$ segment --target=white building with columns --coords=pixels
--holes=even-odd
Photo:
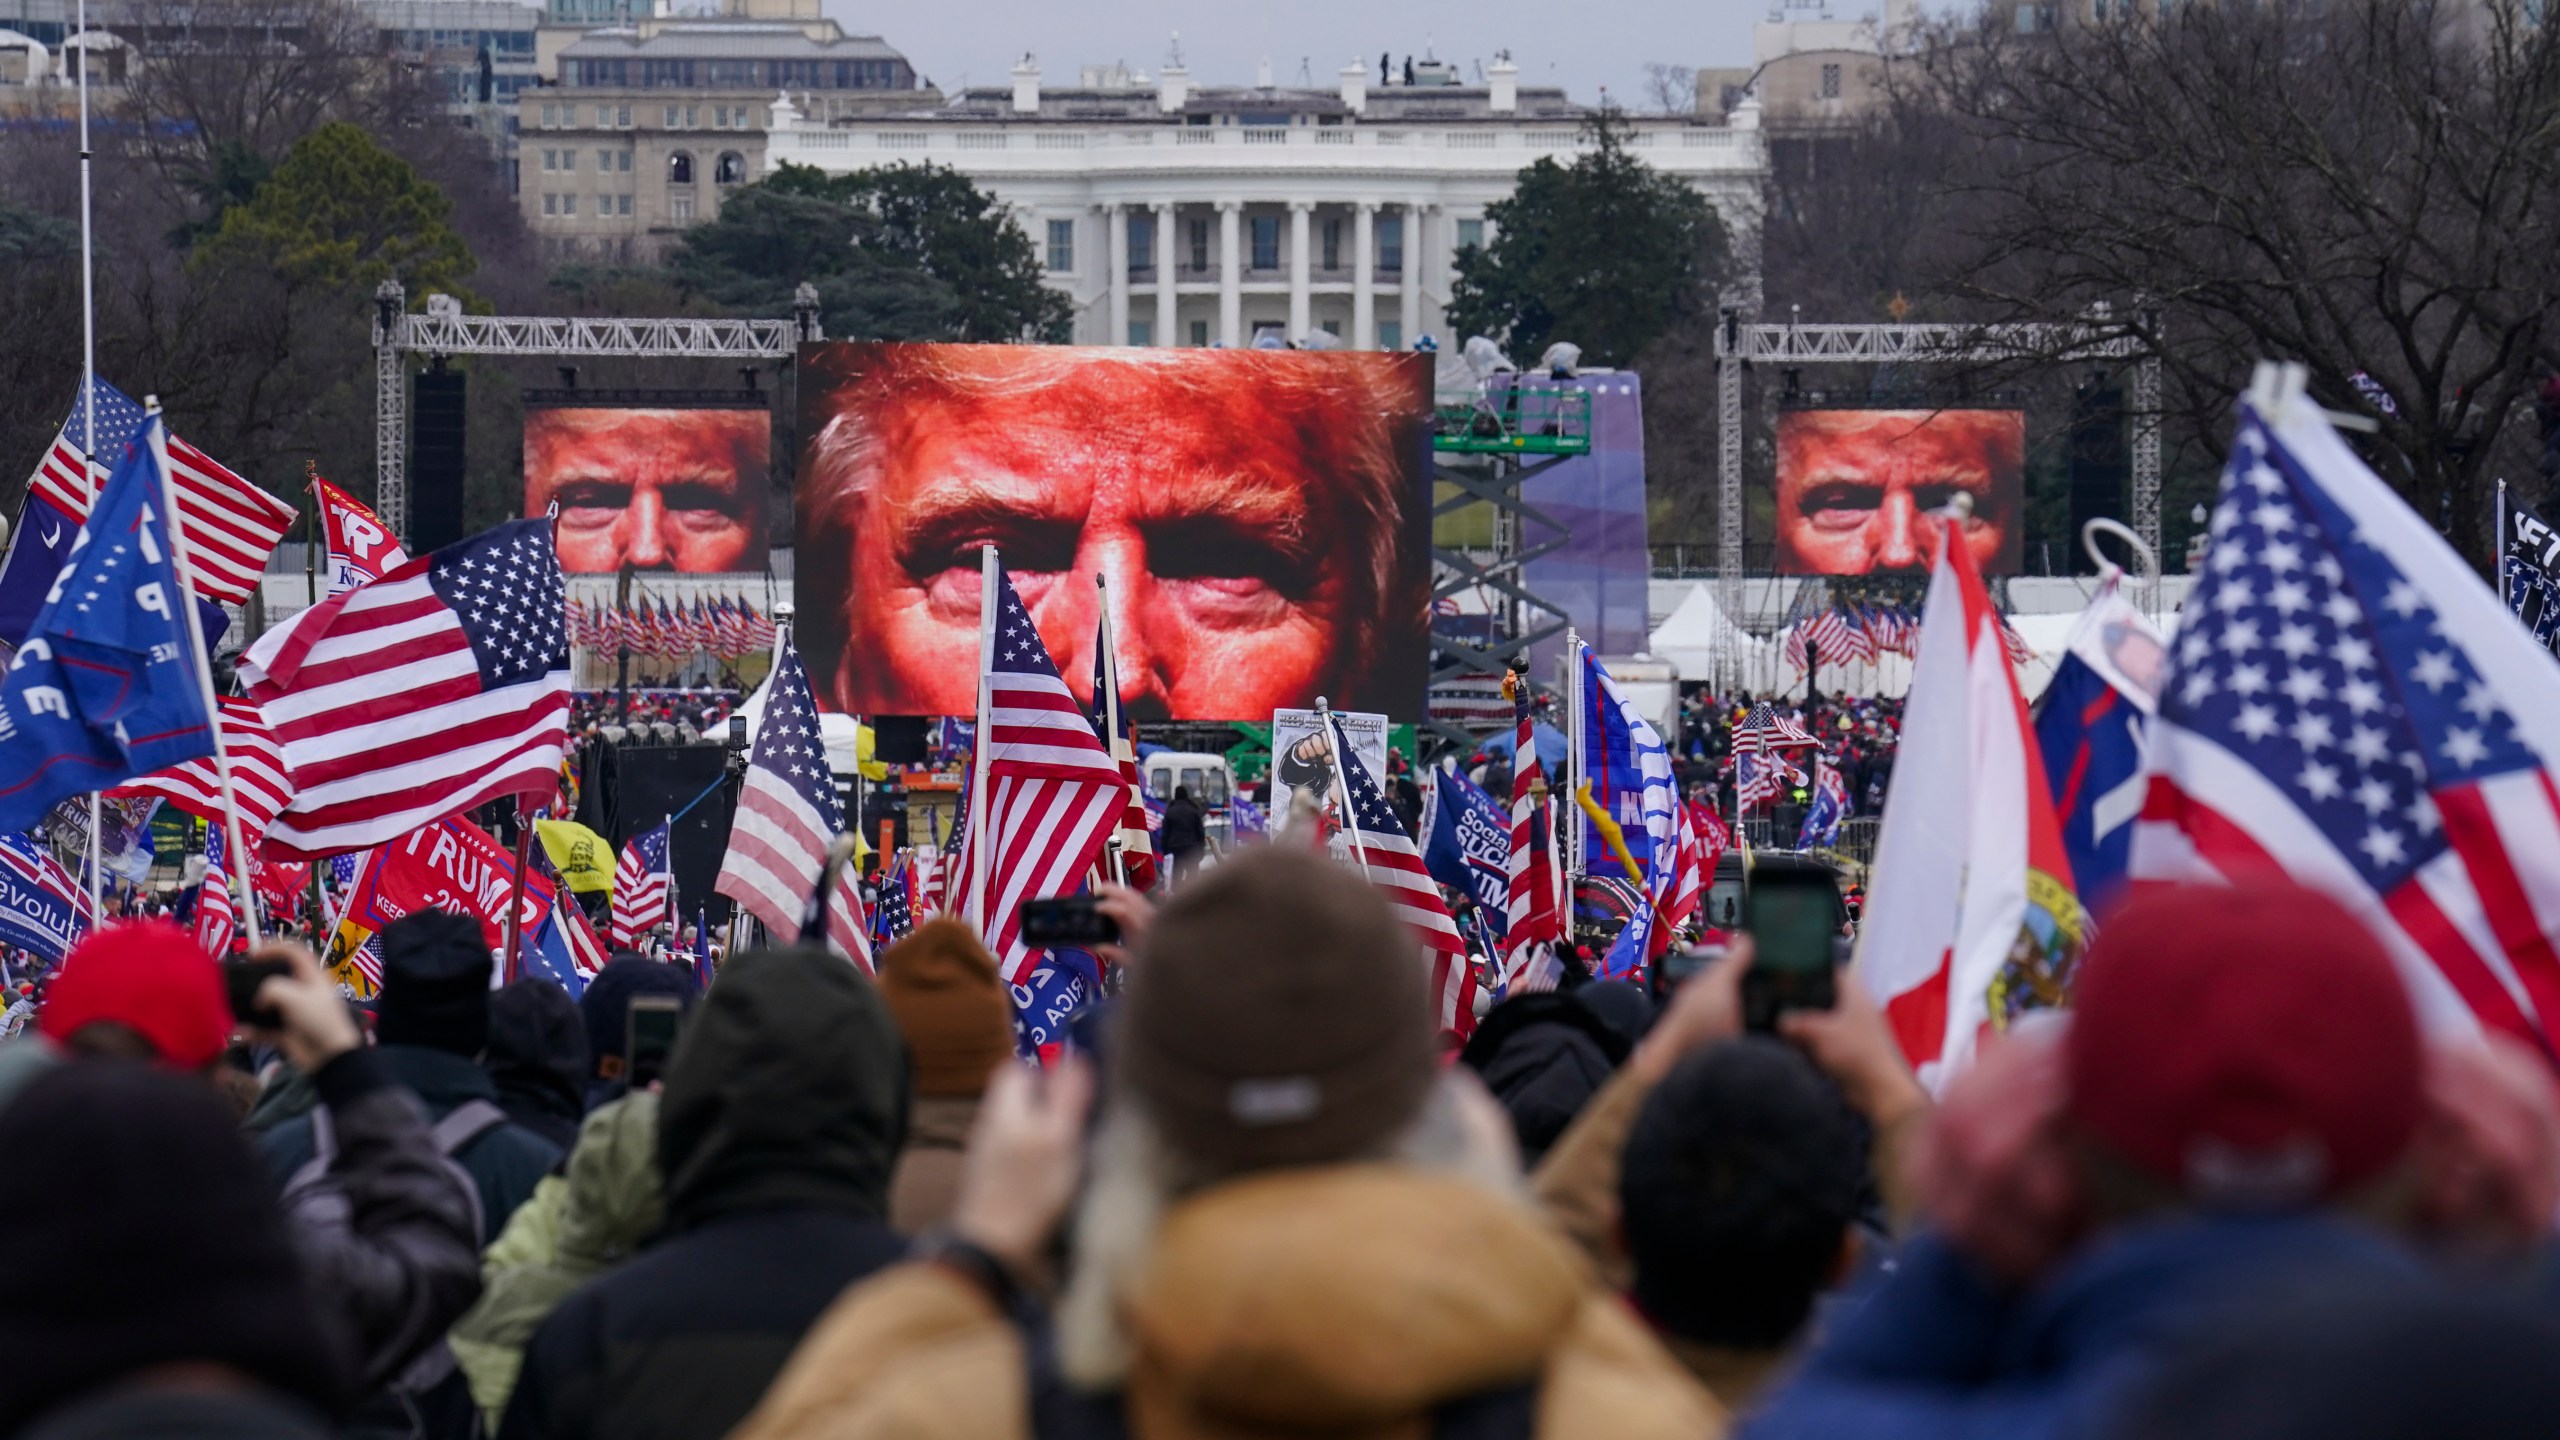
[[[1074,89],[1044,87],[1036,62],[1025,56],[1008,89],[969,89],[948,105],[914,113],[815,120],[787,100],[773,106],[766,158],[840,172],[902,162],[931,162],[958,170],[1013,209],[1045,258],[1049,281],[1075,301],[1077,344],[1244,346],[1270,330],[1294,340],[1324,330],[1350,347],[1400,349],[1427,333],[1450,345],[1445,313],[1458,252],[1491,239],[1485,207],[1510,195],[1520,170],[1542,156],[1568,164],[1582,143],[1583,109],[1555,89],[1523,87],[1507,57],[1484,68],[1482,84],[1458,84],[1452,66],[1408,67],[1384,85],[1363,62],[1343,66],[1336,88],[1194,87],[1178,65],[1152,79],[1117,68],[1086,70]],[[1729,123],[1632,116],[1632,146],[1645,162],[1700,189],[1738,234],[1755,231],[1766,158],[1748,106]]]

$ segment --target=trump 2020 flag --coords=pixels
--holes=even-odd
[[[1507,928],[1508,874],[1510,851],[1509,818],[1485,791],[1451,769],[1434,768],[1436,803],[1431,807],[1426,829],[1425,864],[1434,879],[1469,895],[1497,938]]]
[[[2035,725],[2046,776],[2079,893],[2089,913],[2101,914],[2125,883],[2133,834],[2146,783],[2142,773],[2144,737],[2168,658],[2160,632],[2119,593],[2117,577],[2111,575],[2072,629],[2062,661],[2038,702]]]
[[[1871,876],[1856,965],[1924,1085],[1936,1090],[1972,1059],[1980,1031],[2065,998],[2086,928],[2027,714],[2004,641],[2003,628],[1968,548],[1941,541],[1927,597],[1899,747]]]
[[[2131,854],[2133,878],[2244,882],[2252,872],[2280,871],[2349,904],[2391,948],[2426,1020],[2439,1029],[2504,1031],[2549,1054],[2560,997],[2560,815],[2553,775],[2560,758],[2560,669],[2460,556],[2351,452],[2286,374],[2267,369],[2245,403],[2213,519],[2207,573],[2184,609],[2145,767],[2150,779]],[[2317,1023],[2317,996],[2305,996],[2306,1023]]]
[[[27,830],[57,801],[213,753],[213,730],[205,696],[204,661],[190,641],[182,605],[190,602],[178,574],[162,503],[162,436],[153,417],[127,449],[82,528],[0,687],[0,831]]]

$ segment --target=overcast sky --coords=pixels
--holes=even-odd
[[[948,0],[897,6],[826,0],[828,13],[853,33],[879,33],[946,93],[966,85],[1002,84],[1024,50],[1033,52],[1050,82],[1072,84],[1082,65],[1125,61],[1152,74],[1164,64],[1173,31],[1196,84],[1252,84],[1260,56],[1269,54],[1277,84],[1296,84],[1303,64],[1318,86],[1331,87],[1341,66],[1356,55],[1373,67],[1380,52],[1421,57],[1427,46],[1469,76],[1498,50],[1510,50],[1526,84],[1562,85],[1577,102],[1594,102],[1605,85],[1611,95],[1639,105],[1648,62],[1698,66],[1748,64],[1754,23],[1767,17],[1773,0],[1371,0],[1101,0],[1099,4],[1049,0]],[[1873,0],[1835,0],[1834,15],[1849,19],[1873,12]]]

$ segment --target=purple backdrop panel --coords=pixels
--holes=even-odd
[[[1587,642],[1602,656],[1623,655],[1646,649],[1649,637],[1649,558],[1640,378],[1631,371],[1558,382],[1541,377],[1522,377],[1529,386],[1569,386],[1591,392],[1592,449],[1588,455],[1566,458],[1530,476],[1522,485],[1523,501],[1571,532],[1567,544],[1525,566],[1525,588],[1563,607]],[[1558,637],[1533,652],[1534,674],[1549,681],[1556,675],[1563,642]],[[1531,547],[1553,539],[1553,533],[1531,522],[1524,540]]]

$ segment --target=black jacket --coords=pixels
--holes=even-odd
[[[909,1074],[902,1041],[874,987],[839,956],[798,949],[747,955],[729,965],[688,1022],[665,1083],[660,1120],[660,1161],[667,1185],[667,1232],[629,1264],[575,1292],[535,1333],[499,1432],[503,1440],[719,1440],[747,1416],[813,1323],[844,1288],[901,1257],[905,1243],[884,1221],[889,1174],[905,1136]]]
[[[1203,814],[1197,803],[1185,796],[1178,796],[1167,802],[1159,835],[1160,842],[1165,855],[1178,855],[1201,849],[1206,844]]]
[[[480,1192],[484,1246],[504,1230],[506,1221],[561,1158],[560,1148],[512,1122],[476,1137],[453,1157],[472,1177]],[[489,1074],[471,1060],[439,1050],[407,1045],[384,1045],[371,1051],[388,1070],[391,1081],[419,1098],[431,1119],[440,1119],[468,1100],[498,1101],[498,1092]],[[315,1154],[311,1118],[306,1114],[277,1125],[260,1139],[271,1174],[281,1187]]]
[[[1533,1167],[1631,1052],[1630,1040],[1568,992],[1542,992],[1514,996],[1489,1012],[1462,1051],[1462,1062],[1474,1069],[1511,1117],[1524,1166]]]

